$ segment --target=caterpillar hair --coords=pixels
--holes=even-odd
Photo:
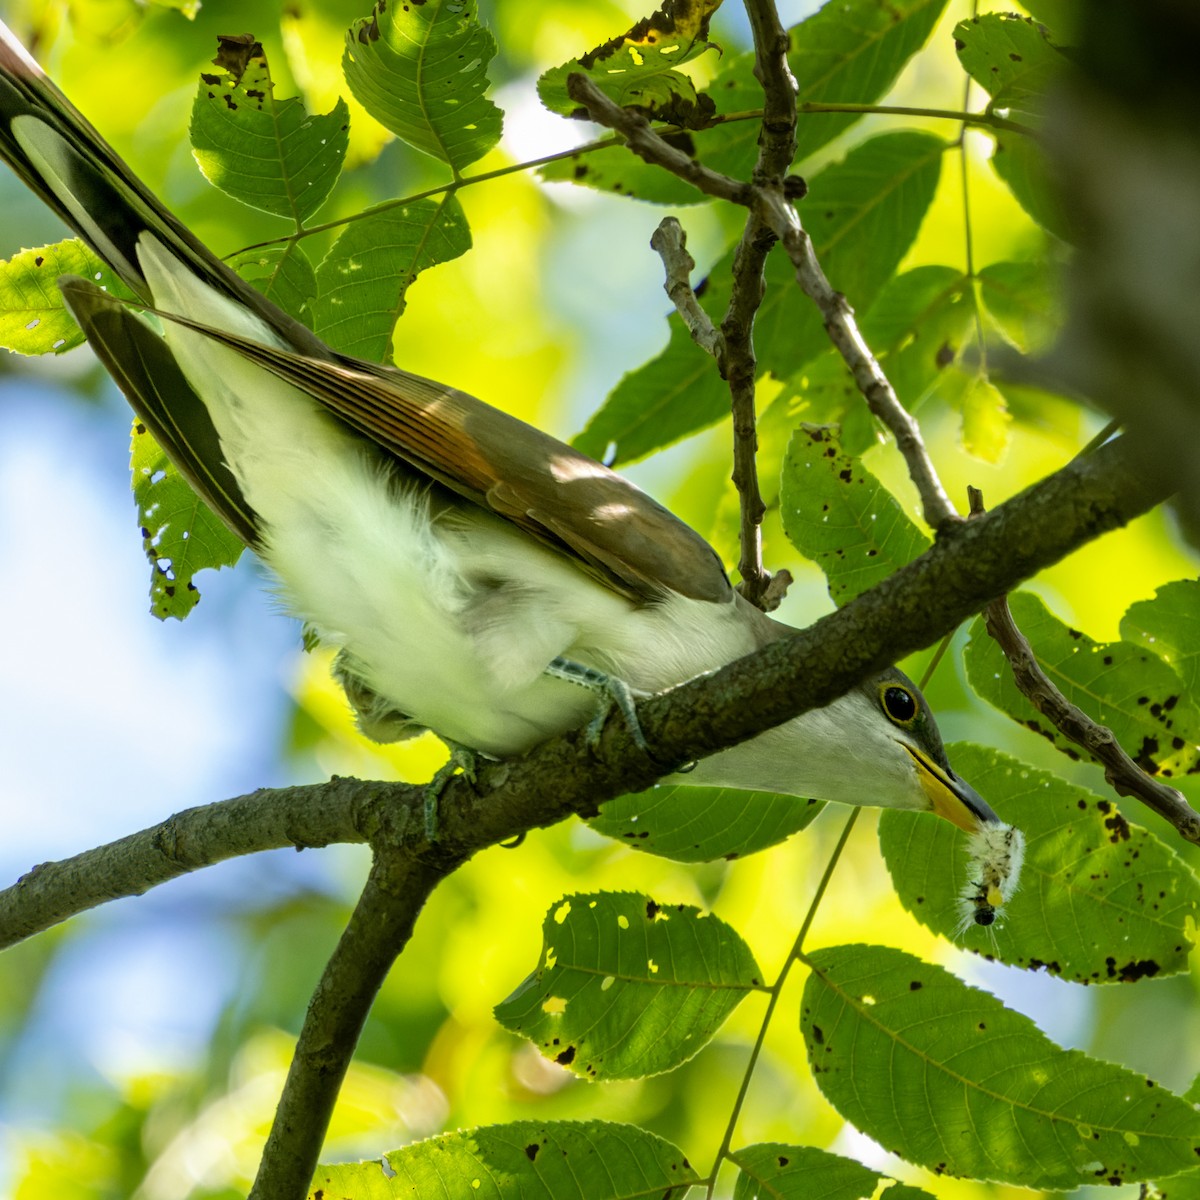
[[[1001,822],[987,824],[968,836],[968,851],[970,866],[968,879],[959,894],[959,925],[956,933],[960,935],[973,925],[990,926],[997,920],[998,912],[1011,898],[1018,888],[1026,841],[1020,830]]]

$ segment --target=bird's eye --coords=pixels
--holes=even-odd
[[[881,699],[886,714],[895,722],[902,725],[906,725],[913,721],[917,714],[917,702],[910,691],[902,687],[893,685],[883,689]]]

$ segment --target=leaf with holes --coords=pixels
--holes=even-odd
[[[841,606],[923,553],[931,543],[904,512],[901,505],[860,462],[841,452],[836,428],[803,424],[792,437],[782,475],[780,495],[781,516],[788,538],[800,552],[817,563],[826,574],[830,595]]]
[[[1200,880],[1173,850],[1148,830],[1125,819],[1113,801],[992,749],[965,743],[947,747],[955,769],[1011,824],[1024,832],[1026,848],[1020,888],[1002,910],[998,924],[985,928],[970,922],[960,934],[959,893],[967,882],[970,865],[964,835],[946,822],[895,810],[884,811],[879,824],[880,845],[903,906],[926,927],[979,953],[1011,965],[1046,972],[1079,983],[1128,982],[1187,971],[1192,942],[1189,931],[1200,912]]]
[[[278,101],[262,47],[251,39],[224,37],[215,63],[219,70],[202,74],[193,106],[190,131],[193,153],[203,173],[215,186],[246,205],[287,218],[299,227],[322,206],[340,175],[349,140],[349,111],[341,98],[327,115],[309,115],[298,96]]]
[[[591,1079],[638,1078],[670,1070],[699,1052],[745,995],[761,989],[761,976],[751,951],[732,928],[714,916],[689,905],[662,906],[646,896],[633,893],[599,893],[567,896],[548,913],[543,925],[542,963],[494,1012],[502,1025],[537,1044],[542,1053],[579,1075]]]
[[[1127,1183],[1188,1170],[1200,1154],[1200,1114],[1190,1104],[1140,1074],[1055,1045],[1024,1015],[1011,1011],[989,993],[968,986],[947,971],[896,949],[869,945],[843,945],[813,952],[806,959],[811,969],[802,1000],[801,1027],[816,1084],[844,1118],[889,1151],[938,1173],[1049,1190],[1066,1190],[1085,1185]]]
[[[131,293],[111,270],[79,239],[68,239],[58,243],[22,251],[0,264],[0,346],[23,355],[60,354],[83,343],[84,335],[64,305],[56,280],[63,275],[78,275],[121,297],[133,297]]]
[[[315,297],[317,287],[314,267],[299,243],[291,241],[282,246],[274,245],[240,252],[230,260],[230,264],[239,275],[285,311],[298,320],[305,320],[308,307]]]
[[[1016,592],[1008,598],[1013,617],[1034,650],[1041,667],[1069,701],[1083,710],[1095,721],[1110,728],[1127,752],[1149,773],[1167,779],[1200,772],[1200,711],[1174,671],[1153,653],[1129,642],[1097,643],[1078,630],[1071,629],[1051,613],[1040,598],[1029,592]],[[1055,729],[1018,690],[1004,655],[987,633],[982,617],[975,619],[964,655],[968,678],[978,694],[1022,724],[1045,737],[1072,759],[1079,759],[1084,752]]]
[[[370,17],[357,22],[348,30],[342,68],[353,95],[373,117],[409,145],[450,165],[456,173],[482,156],[500,140],[503,114],[485,95],[489,85],[487,69],[496,52],[496,41],[478,19],[478,5],[471,0],[425,0],[420,4],[377,2]]]
[[[662,784],[640,793],[630,793],[607,802],[589,823],[597,831],[637,850],[682,862],[694,863],[741,857],[779,843],[812,823],[823,807],[823,802],[769,792],[736,791],[726,788]]]
[[[242,543],[198,496],[169,460],[143,424],[135,421],[131,441],[131,463],[134,497],[137,504],[145,552],[151,564],[151,612],[160,619],[184,619],[201,597],[192,580],[199,570],[234,565],[244,548]]]
[[[716,109],[711,99],[697,91],[690,77],[676,69],[714,47],[707,41],[709,21],[722,0],[701,0],[697,3],[664,5],[651,16],[640,20],[633,28],[571,61],[547,71],[538,79],[538,95],[549,110],[565,115],[584,115],[567,90],[567,78],[574,73],[584,74],[605,95],[620,106],[637,108],[649,116],[687,128],[702,127]]]
[[[1172,667],[1182,680],[1187,694],[1195,696],[1200,685],[1200,581],[1190,579],[1171,582],[1159,588],[1152,599],[1133,603],[1121,620],[1120,630],[1124,640],[1147,648]]]
[[[636,1200],[651,1196],[681,1196],[699,1178],[679,1148],[639,1127],[612,1122],[551,1122],[517,1121],[507,1124],[458,1131],[411,1144],[383,1156],[386,1168],[377,1160],[345,1164],[325,1164],[318,1166],[309,1200],[325,1197],[353,1197],[357,1200],[388,1200],[403,1197],[485,1200]]]
[[[464,254],[471,246],[471,235],[464,212],[454,195],[415,201],[372,214],[347,227],[316,270],[317,298],[311,306],[312,325],[318,334],[338,350],[377,362],[390,361],[394,326],[406,307],[408,290],[420,272]]]
[[[887,1177],[854,1161],[814,1147],[768,1143],[749,1146],[731,1153],[730,1160],[738,1167],[739,1173],[734,1187],[733,1200],[759,1200],[766,1197],[782,1200],[869,1200],[878,1194],[880,1200],[934,1200],[925,1191],[892,1183]],[[880,1182],[889,1185],[877,1193]]]

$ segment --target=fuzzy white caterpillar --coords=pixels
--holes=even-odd
[[[1019,884],[1025,849],[1024,837],[1020,830],[1001,822],[985,824],[968,836],[968,851],[970,866],[968,879],[959,894],[959,925],[956,932],[960,935],[973,925],[990,926],[996,921],[998,910],[1011,899]]]

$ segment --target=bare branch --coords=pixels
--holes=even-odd
[[[1118,794],[1135,798],[1170,823],[1185,840],[1200,845],[1200,816],[1177,789],[1164,784],[1144,771],[1120,745],[1111,729],[1097,722],[1066,698],[1040,666],[1033,649],[1016,624],[1005,598],[1001,597],[988,605],[984,612],[987,630],[1007,658],[1019,691],[1068,739],[1081,747],[1104,767],[1106,781]],[[981,493],[973,487],[970,491],[972,515],[983,512]]]
[[[756,403],[757,360],[753,340],[753,325],[766,291],[765,268],[767,258],[777,239],[754,208],[750,209],[733,261],[731,298],[722,326],[726,350],[722,368],[730,389],[733,433],[733,482],[739,495],[740,517],[739,590],[753,603],[769,611],[778,604],[784,584],[776,583],[763,567],[761,526],[766,509],[761,493],[757,470],[758,445]],[[773,0],[750,0],[747,6],[756,54],[754,72],[764,92],[764,111],[759,133],[759,151],[752,176],[756,186],[780,189],[795,153],[796,85],[787,60],[789,38],[780,21]]]
[[[664,141],[652,128],[644,116],[632,110],[623,108],[607,97],[586,75],[576,72],[567,77],[567,91],[571,98],[586,108],[592,119],[614,130],[625,138],[631,150],[648,162],[658,164],[704,193],[745,206],[750,204],[753,194],[751,185],[714,171]]]
[[[833,289],[814,253],[810,239],[794,209],[780,195],[760,190],[757,201],[767,223],[776,232],[795,270],[797,283],[821,311],[829,337],[845,361],[870,408],[895,437],[922,502],[926,523],[938,533],[962,521],[942,485],[925,447],[918,423],[905,409],[862,336],[845,296]]]
[[[700,304],[690,282],[690,274],[696,264],[686,247],[686,236],[679,221],[674,217],[667,217],[659,224],[651,238],[650,244],[662,260],[666,277],[664,288],[696,344],[707,353],[719,361],[724,354],[724,339]]]

